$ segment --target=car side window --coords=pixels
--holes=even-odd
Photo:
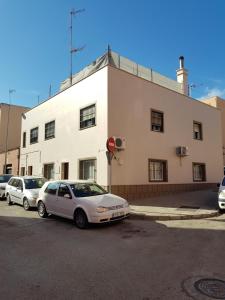
[[[60,184],[58,192],[58,196],[61,197],[69,198],[70,200],[72,197],[70,191],[67,185],[65,184]],[[65,195],[69,195],[67,196],[65,197]]]
[[[8,183],[8,185],[11,185],[12,187],[14,179],[12,178],[11,178]]]
[[[225,176],[222,182],[222,186],[225,186]]]
[[[18,180],[17,187],[18,189],[23,190],[23,184],[21,180]]]
[[[52,195],[56,195],[56,194],[59,184],[54,182],[53,183],[49,183],[46,189],[45,188],[45,193],[51,194]]]
[[[14,179],[12,183],[12,185],[13,187],[17,187],[18,186],[18,182],[19,180],[18,179]]]

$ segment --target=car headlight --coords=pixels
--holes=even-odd
[[[109,208],[101,206],[100,206],[96,208],[96,210],[98,213],[102,213],[108,211],[109,209]]]
[[[224,199],[225,195],[224,191],[220,191],[222,192],[219,192],[219,197],[223,197]]]

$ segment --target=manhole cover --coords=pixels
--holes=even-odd
[[[201,279],[199,280],[194,283],[194,287],[201,293],[205,295],[214,299],[225,299],[225,281],[217,279],[216,279],[204,278],[206,279]]]

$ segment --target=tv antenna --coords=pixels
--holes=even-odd
[[[194,89],[204,85],[203,83],[198,84],[192,83],[188,85],[188,91],[190,98],[191,96],[193,88]]]
[[[73,17],[74,17],[79,13],[81,13],[85,11],[85,9],[81,9],[77,10],[73,9],[70,12],[70,85],[72,86],[73,67],[73,54],[79,51],[81,51],[86,47],[84,46],[77,48],[73,48]]]

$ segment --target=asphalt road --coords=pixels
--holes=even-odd
[[[71,221],[52,216],[47,219],[40,219],[35,211],[25,212],[22,207],[15,205],[8,207],[6,202],[0,202],[0,299],[6,300],[35,299],[136,299],[146,300],[167,299],[175,300],[192,299],[191,294],[185,287],[184,282],[197,276],[224,279],[225,275],[224,261],[225,245],[225,215],[213,219],[199,220],[154,222],[150,221],[126,220],[120,223],[103,226],[92,226],[87,230],[78,230]],[[195,299],[209,299],[200,297]]]

